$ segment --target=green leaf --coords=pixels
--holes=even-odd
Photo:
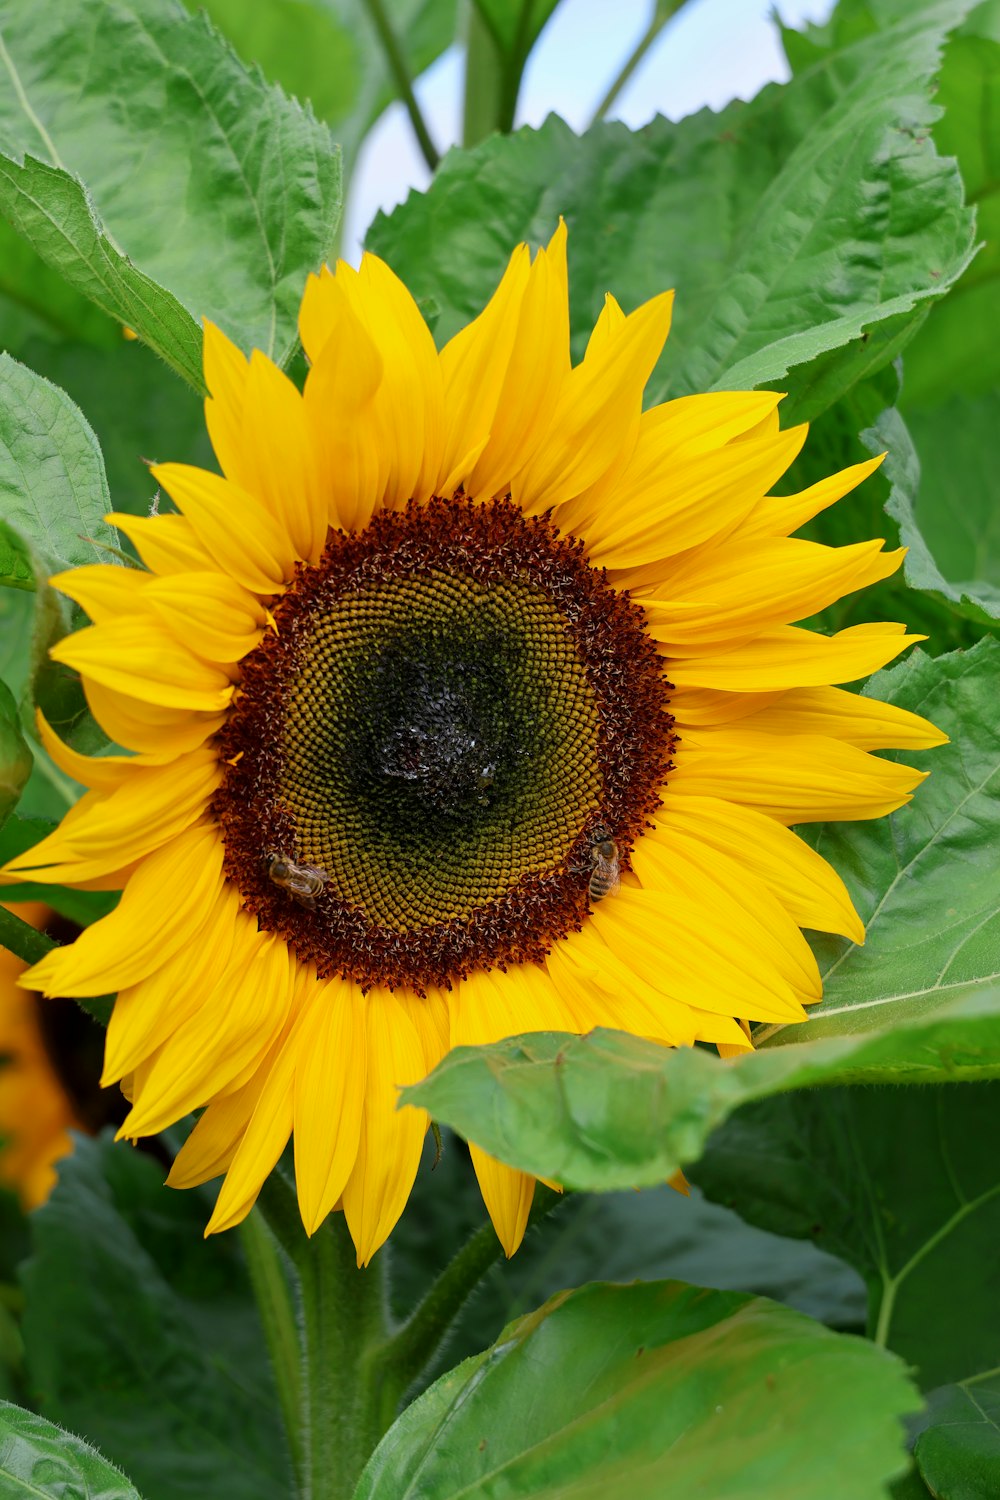
[[[1000,537],[1000,486],[991,458],[1000,406],[1000,391],[974,400],[961,397],[937,407],[910,414],[905,425],[898,411],[885,411],[864,438],[871,451],[889,451],[884,472],[892,484],[885,511],[898,525],[900,543],[909,549],[903,568],[907,584],[974,622],[994,627],[1000,619],[1000,568],[996,544]]]
[[[940,1388],[931,1394],[914,1450],[917,1467],[934,1495],[941,1500],[993,1500],[1000,1490],[1000,1381],[997,1370],[989,1374]]]
[[[284,363],[296,348],[296,318],[305,276],[324,261],[332,248],[340,209],[340,163],[327,128],[255,73],[247,72],[202,15],[191,19],[173,0],[83,0],[42,11],[30,0],[1,0],[0,57],[12,84],[0,97],[0,210],[69,283],[119,321],[128,324],[196,388],[201,388],[201,318],[213,318],[244,348],[255,346]]]
[[[149,1155],[109,1139],[80,1139],[60,1170],[60,1180],[50,1200],[34,1217],[35,1253],[22,1272],[26,1301],[23,1328],[29,1379],[43,1413],[85,1434],[127,1469],[154,1500],[189,1500],[193,1496],[225,1496],[227,1500],[271,1500],[290,1491],[290,1478],[276,1395],[236,1235],[202,1239],[208,1208],[202,1191],[173,1193],[163,1188],[163,1168]]]
[[[62,391],[6,354],[0,354],[0,500],[5,520],[52,571],[108,559],[92,539],[117,544],[117,533],[102,521],[111,504],[100,451],[93,432],[77,408]]]
[[[33,764],[32,756],[21,731],[16,701],[5,683],[0,679],[0,827],[4,824],[12,810],[16,806]]]
[[[663,1282],[622,1286],[596,1284],[561,1294],[506,1329],[492,1349],[445,1375],[402,1415],[377,1449],[358,1485],[354,1500],[444,1500],[469,1495],[587,1500],[627,1494],[635,1500],[702,1494],[725,1500],[829,1500],[831,1430],[837,1433],[837,1500],[883,1500],[885,1482],[905,1467],[899,1419],[917,1400],[899,1364],[859,1339],[834,1334],[800,1315],[760,1299]]]
[[[40,1500],[43,1496],[56,1500],[125,1500],[140,1500],[139,1493],[124,1476],[88,1444],[35,1414],[6,1402],[0,1402],[0,1472],[5,1500]]]
[[[516,239],[546,240],[562,213],[568,220],[574,349],[579,355],[608,288],[629,308],[667,287],[677,287],[676,321],[666,353],[649,386],[651,400],[698,390],[779,382],[800,394],[797,415],[813,416],[860,377],[889,360],[920,321],[927,302],[941,296],[965,267],[972,249],[972,221],[955,164],[937,155],[927,132],[935,113],[928,96],[943,39],[960,6],[939,3],[921,6],[876,37],[868,38],[784,85],[768,87],[748,105],[738,101],[716,116],[707,111],[675,124],[658,118],[640,132],[609,124],[578,138],[559,120],[447,156],[429,191],[374,222],[367,245],[386,257],[418,297],[435,300],[441,309],[437,335],[445,339],[477,312],[499,277]]]
[[[694,1174],[705,1192],[760,1227],[809,1240],[855,1265],[869,1286],[869,1334],[914,1365],[925,1389],[995,1364],[997,1340],[995,1248],[1000,1230],[1000,1166],[994,1146],[994,1124],[1000,1099],[1000,1083],[944,1085],[925,1089],[846,1089],[815,1091],[753,1105],[733,1116],[714,1138]]]
[[[969,202],[976,206],[978,239],[983,242],[977,256],[947,298],[934,307],[926,326],[906,354],[905,409],[907,413],[961,395],[977,398],[1000,384],[1000,352],[994,332],[1000,320],[1000,136],[995,123],[1000,113],[1000,2],[984,0],[949,40],[944,56],[937,100],[945,112],[933,129],[938,148],[957,157]]]
[[[301,100],[310,100],[318,115],[326,120],[345,155],[345,168],[351,169],[365,134],[398,93],[366,0],[255,0],[251,6],[240,0],[185,0],[191,10],[203,8],[247,64],[258,63],[266,75]],[[453,42],[456,30],[456,0],[392,0],[386,8],[411,79],[418,77]]]

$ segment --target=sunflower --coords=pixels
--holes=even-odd
[[[56,1163],[73,1150],[69,1129],[82,1127],[75,1107],[51,1061],[40,1026],[35,996],[25,993],[16,983],[27,967],[13,955],[0,948],[0,1187],[15,1191],[25,1209],[33,1209],[46,1201],[56,1181]],[[11,907],[17,915],[39,927],[50,914],[43,906],[28,902]]]
[[[668,334],[672,296],[660,295],[627,316],[609,295],[579,365],[570,364],[565,229],[534,257],[519,245],[486,310],[438,351],[411,295],[378,257],[309,278],[299,320],[309,370],[302,393],[259,351],[246,358],[215,326],[205,325],[206,420],[222,474],[170,463],[152,470],[179,513],[115,518],[146,567],[83,566],[54,580],[94,621],[52,651],[81,674],[93,715],[127,754],[85,759],[39,726],[53,760],[90,790],[51,836],[7,868],[20,878],[124,886],[118,909],[30,970],[24,981],[47,993],[81,996],[120,991],[107,1037],[105,1081],[121,1080],[132,1104],[121,1133],[133,1139],[203,1110],[168,1179],[185,1187],[225,1174],[208,1232],[239,1223],[293,1135],[298,1197],[307,1232],[342,1208],[363,1265],[387,1238],[409,1196],[429,1119],[417,1108],[396,1109],[398,1087],[422,1078],[450,1048],[537,1030],[623,1029],[673,1046],[712,1042],[725,1054],[747,1046],[745,1021],[796,1022],[822,989],[802,926],[864,938],[842,880],[787,826],[811,820],[879,817],[906,802],[922,774],[871,755],[872,748],[931,746],[943,737],[916,716],[836,687],[880,669],[913,639],[900,624],[865,624],[823,637],[791,624],[895,570],[902,557],[875,541],[831,549],[789,535],[872,473],[872,459],[791,496],[770,494],[803,445],[806,428],[780,429],[774,392],[690,395],[642,412],[642,392]],[[535,1181],[471,1148],[485,1203],[508,1255],[522,1239]]]

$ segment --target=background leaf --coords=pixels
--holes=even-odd
[[[80,0],[74,5],[41,10],[29,0],[4,0],[0,7],[3,62],[15,86],[0,94],[0,208],[49,264],[116,319],[129,324],[195,385],[200,386],[200,319],[210,316],[244,347],[256,346],[283,363],[296,347],[295,321],[306,271],[318,268],[332,248],[340,209],[340,164],[328,130],[254,72],[247,72],[202,16],[191,18],[171,0]]]
[[[23,1330],[29,1386],[43,1413],[85,1434],[134,1475],[148,1500],[190,1500],[191,1495],[225,1495],[227,1500],[270,1500],[289,1491],[290,1480],[277,1400],[236,1236],[201,1237],[210,1208],[202,1191],[175,1193],[163,1189],[164,1169],[146,1153],[106,1139],[78,1139],[73,1155],[61,1165],[58,1188],[33,1220],[35,1252],[22,1271],[26,1302]]]
[[[760,1227],[810,1240],[855,1265],[869,1286],[869,1335],[913,1364],[925,1389],[994,1367],[1000,1332],[1000,1270],[994,1250],[1000,1230],[1000,1168],[992,1142],[1000,1084],[949,1084],[925,1089],[852,1089],[808,1092],[754,1104],[734,1115],[717,1133],[693,1173],[706,1192]]]
[[[962,271],[972,248],[972,221],[955,164],[938,156],[927,132],[934,113],[926,98],[944,37],[965,7],[952,1],[923,6],[782,86],[768,86],[749,105],[737,101],[716,116],[706,111],[675,124],[659,118],[637,133],[618,125],[600,126],[578,139],[560,120],[447,157],[430,189],[374,223],[366,243],[392,263],[418,297],[435,300],[441,311],[436,335],[443,341],[476,312],[495,285],[515,240],[545,241],[562,213],[569,221],[573,343],[578,356],[609,288],[629,308],[671,285],[678,291],[674,331],[647,393],[651,400],[712,388],[777,382],[797,393],[796,415],[815,416],[858,379],[888,362],[917,327],[927,300],[939,297]]]
[[[37,1500],[41,1496],[56,1500],[139,1500],[138,1491],[91,1447],[76,1437],[34,1414],[6,1402],[0,1402],[0,1472],[5,1500]]]
[[[943,1387],[931,1394],[914,1450],[918,1468],[933,1494],[941,1500],[989,1500],[996,1494],[1000,1480],[1000,1383],[994,1370],[990,1375]]]
[[[355,1500],[438,1500],[470,1494],[571,1499],[627,1494],[635,1500],[661,1500],[665,1494],[711,1494],[714,1500],[829,1500],[830,1452],[824,1434],[837,1431],[837,1500],[882,1500],[885,1481],[904,1467],[898,1419],[916,1399],[899,1365],[860,1340],[833,1334],[800,1315],[762,1300],[664,1282],[624,1286],[592,1285],[560,1295],[506,1329],[493,1349],[449,1372],[403,1414],[376,1451],[358,1485]]]

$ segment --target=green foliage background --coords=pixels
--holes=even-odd
[[[422,127],[411,83],[460,35],[469,62],[464,144],[439,163],[430,187],[372,225],[366,240],[409,283],[442,342],[483,306],[518,239],[544,242],[561,214],[568,221],[573,349],[578,357],[607,289],[629,309],[671,284],[678,289],[674,330],[647,392],[650,403],[693,391],[764,385],[787,392],[782,414],[814,425],[788,488],[886,450],[881,471],[808,533],[835,545],[878,534],[910,548],[902,575],[826,610],[816,629],[888,617],[926,634],[923,649],[861,689],[928,715],[951,744],[914,760],[934,772],[911,806],[878,823],[811,828],[807,835],[844,876],[869,932],[865,947],[816,936],[825,997],[802,1027],[760,1029],[755,1052],[727,1064],[702,1049],[667,1052],[633,1037],[535,1035],[454,1053],[409,1094],[454,1132],[436,1169],[429,1156],[391,1248],[390,1313],[404,1329],[432,1302],[448,1263],[482,1222],[462,1137],[571,1189],[507,1267],[485,1256],[477,1288],[438,1320],[404,1404],[356,1485],[357,1500],[696,1495],[815,1500],[991,1500],[1000,1494],[1000,1166],[994,1146],[1000,1084],[1000,750],[996,733],[1000,610],[1000,0],[840,0],[827,24],[781,32],[792,76],[748,102],[634,130],[600,120],[580,136],[557,118],[510,133],[524,61],[559,0],[209,0],[203,11],[167,0],[0,0],[0,463],[0,856],[36,843],[80,794],[35,741],[35,706],[84,751],[104,744],[73,674],[48,662],[47,648],[84,619],[45,583],[55,569],[109,557],[124,545],[103,518],[110,509],[146,514],[154,494],[138,456],[211,464],[200,411],[202,317],[297,373],[295,317],[305,274],[336,255],[343,187],[370,126],[396,97]],[[267,1299],[295,1299],[298,1276],[255,1215],[241,1235],[201,1241],[211,1193],[166,1194],[160,1185],[174,1139],[158,1143],[162,1161],[101,1138],[79,1141],[50,1202],[27,1221],[10,1197],[0,1205],[0,1495],[163,1499],[351,1494],[354,1475],[305,1484]],[[82,925],[108,910],[109,896],[51,892],[54,909]],[[651,45],[681,5],[655,0],[640,51]],[[659,1185],[682,1166],[696,1187],[687,1202]]]

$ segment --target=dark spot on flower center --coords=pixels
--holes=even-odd
[[[659,657],[643,631],[641,611],[587,564],[580,543],[560,537],[549,521],[527,519],[508,500],[478,506],[459,497],[381,514],[361,533],[333,535],[318,567],[301,569],[275,611],[277,627],[243,663],[244,684],[220,740],[222,758],[233,763],[215,803],[227,850],[227,870],[264,928],[281,932],[303,959],[370,984],[442,985],[473,968],[541,959],[554,942],[587,915],[587,861],[595,828],[610,830],[623,858],[654,806],[669,763],[672,724]]]

